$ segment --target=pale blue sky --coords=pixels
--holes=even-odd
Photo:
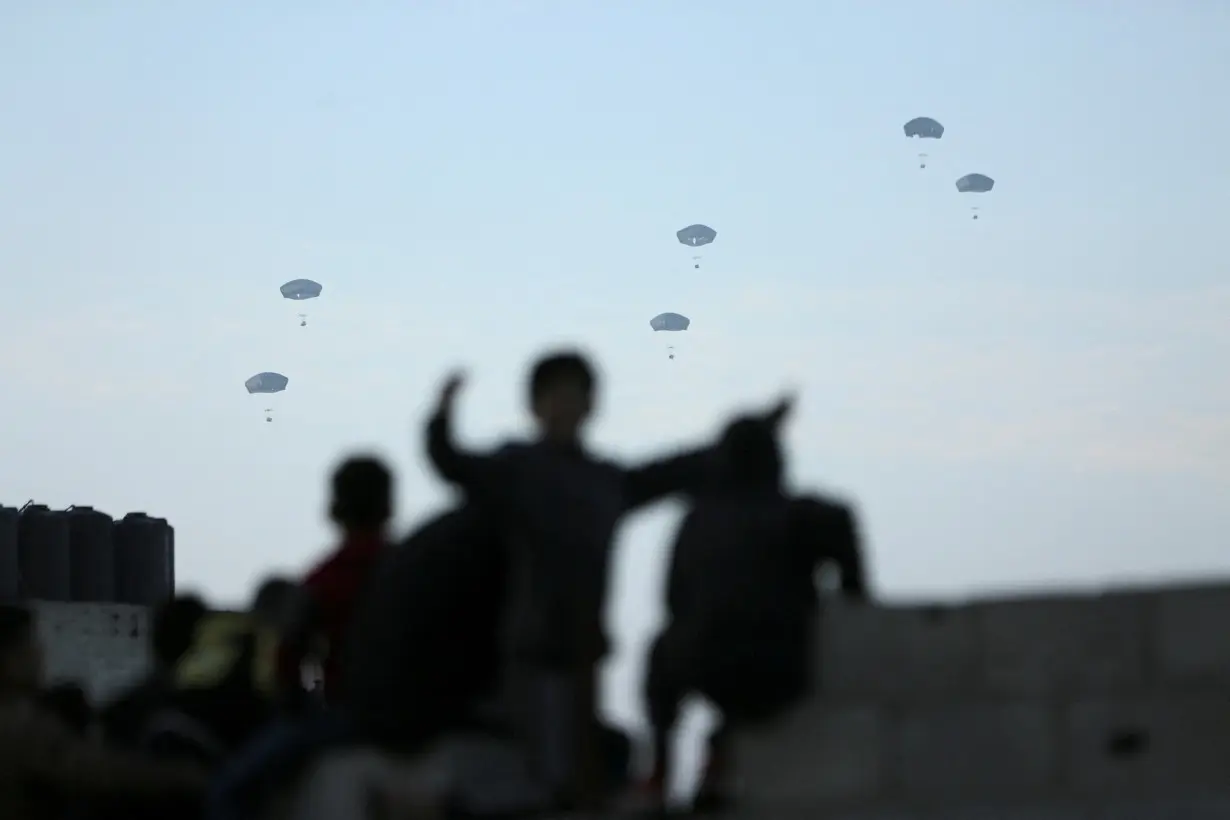
[[[177,525],[181,582],[235,600],[268,568],[304,566],[331,538],[322,514],[326,470],[356,446],[384,452],[400,468],[403,517],[408,523],[447,496],[422,470],[418,434],[426,398],[453,364],[472,369],[460,429],[475,444],[519,428],[523,364],[549,342],[581,341],[603,361],[608,379],[597,443],[626,457],[713,433],[723,414],[793,384],[803,395],[791,436],[796,484],[841,489],[862,506],[877,584],[887,595],[957,595],[1009,586],[1084,585],[1230,571],[1230,289],[1227,262],[1230,5],[1208,1],[867,2],[624,0],[238,3],[112,2],[10,3],[0,8],[0,405],[0,499],[155,512]],[[633,648],[657,618],[658,557],[678,509],[669,506],[639,518],[625,532],[615,620]],[[925,114],[948,127],[924,172],[900,125]],[[262,369],[290,376],[271,425],[242,381]],[[325,284],[304,329],[276,286],[298,276]],[[646,322],[667,309],[693,318],[673,363]],[[673,232],[696,221],[720,232],[697,272]],[[975,170],[997,178],[975,223],[953,180]]]

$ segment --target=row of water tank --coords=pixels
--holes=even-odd
[[[105,513],[81,505],[60,511],[30,502],[20,509],[0,506],[0,602],[31,600],[69,602],[114,603],[153,606],[172,596],[174,587],[174,530],[166,520],[132,512],[117,521]]]

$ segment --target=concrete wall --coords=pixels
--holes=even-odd
[[[38,624],[46,655],[47,670],[53,680],[69,680],[84,684],[96,700],[106,699],[148,669],[148,611],[142,607],[114,604],[57,603],[39,602],[34,605],[38,616]]]
[[[802,817],[835,820],[1230,820],[1230,585],[979,602],[959,607],[838,607],[826,621],[820,647],[822,695],[779,724],[747,737],[740,752],[750,818]],[[94,696],[106,697],[147,667],[147,612],[139,607],[80,604],[39,604],[39,622],[53,676],[87,681]]]
[[[822,695],[777,726],[746,737],[741,750],[749,817],[801,816],[839,820],[1044,820],[1230,819],[1230,589],[1229,585],[978,602],[960,607],[837,608],[825,624],[820,650]]]

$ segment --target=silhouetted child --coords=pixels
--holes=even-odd
[[[339,664],[351,617],[361,591],[373,569],[384,556],[388,543],[388,528],[394,512],[394,478],[390,469],[377,457],[361,456],[346,459],[333,474],[329,515],[342,534],[339,545],[305,576],[303,586],[309,611],[291,619],[297,622],[299,664],[323,641],[325,656],[322,664],[324,693],[327,701],[334,702],[341,696]],[[301,666],[295,664],[296,681],[301,674]]]
[[[314,758],[352,735],[351,724],[342,710],[320,709],[315,697],[292,704],[291,693],[306,695],[302,680],[304,661],[318,654],[323,643],[323,699],[330,708],[344,703],[342,660],[353,613],[374,569],[385,557],[388,548],[387,531],[393,512],[393,474],[379,458],[364,456],[348,458],[333,472],[329,515],[341,532],[340,544],[307,574],[300,589],[293,584],[275,587],[258,610],[266,613],[265,623],[277,623],[280,642],[277,664],[278,691],[286,719],[273,722],[231,759],[211,789],[209,816],[229,820],[257,815],[266,800]]]
[[[427,455],[442,477],[460,487],[504,527],[510,551],[511,588],[505,627],[509,665],[507,686],[519,709],[540,778],[559,796],[560,805],[596,803],[601,777],[595,711],[595,668],[609,648],[603,625],[610,554],[615,530],[626,513],[666,496],[704,484],[711,472],[711,451],[703,448],[629,469],[591,455],[581,438],[594,405],[597,378],[589,362],[577,352],[561,352],[542,357],[531,369],[527,399],[538,431],[535,440],[509,443],[491,454],[463,453],[451,441],[451,413],[463,379],[456,375],[447,381],[427,430]],[[774,424],[787,413],[789,402],[781,402],[764,420]]]

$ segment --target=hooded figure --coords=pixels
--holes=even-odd
[[[682,701],[691,694],[702,694],[722,711],[722,719],[708,741],[708,762],[695,801],[697,810],[721,807],[730,800],[729,744],[732,730],[773,718],[806,696],[811,687],[815,621],[819,600],[814,579],[818,567],[829,562],[839,565],[845,592],[861,596],[864,584],[853,514],[844,505],[816,498],[797,498],[783,491],[784,460],[776,429],[757,418],[741,418],[728,425],[716,453],[715,479],[706,492],[699,494],[677,533],[667,583],[668,623],[653,645],[644,691],[654,735],[654,769],[640,790],[648,808],[661,809],[669,779],[669,743]]]

